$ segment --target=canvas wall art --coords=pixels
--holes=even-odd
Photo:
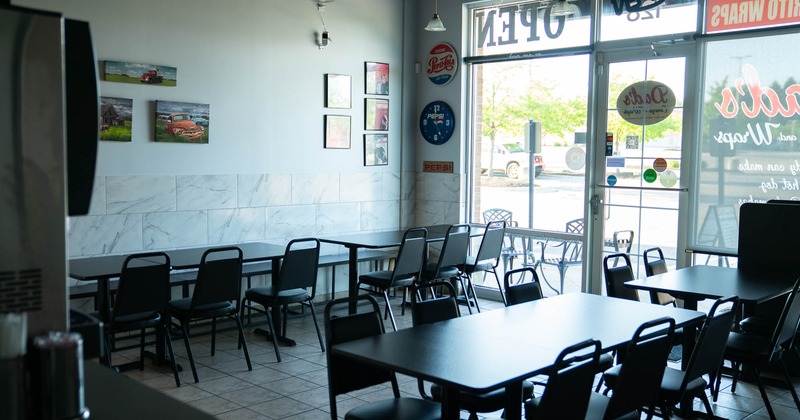
[[[351,146],[351,124],[349,116],[339,115],[325,115],[325,132],[324,147],[331,149],[349,149]]]
[[[209,140],[210,118],[210,105],[169,101],[156,101],[155,124],[155,142],[174,142],[207,144]]]
[[[340,108],[347,109],[351,108],[351,97],[352,87],[351,76],[338,74],[326,74],[326,101],[325,106],[329,108]]]
[[[104,63],[103,80],[112,82],[159,86],[177,86],[177,67],[138,63],[134,63],[106,60]]]
[[[100,97],[100,140],[126,142],[131,142],[132,138],[132,118],[133,100],[128,98]]]
[[[365,130],[376,131],[385,131],[389,130],[389,103],[388,99],[367,98],[365,100]]]
[[[388,134],[366,134],[364,137],[364,166],[373,166],[388,165]]]
[[[365,62],[365,93],[371,95],[389,95],[389,66],[387,63],[369,62]]]

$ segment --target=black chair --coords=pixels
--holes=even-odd
[[[457,292],[449,282],[433,282],[413,287],[415,291],[412,295],[412,308],[413,326],[417,326],[457,318],[461,316],[456,299]],[[478,413],[493,412],[504,408],[505,400],[505,389],[500,389],[481,394],[467,393],[460,393],[460,407],[470,413],[470,420],[478,420]],[[424,381],[418,378],[418,387],[420,394],[423,398],[441,402],[443,391],[441,386],[437,384],[431,384],[430,396],[426,391]],[[426,295],[419,290],[429,288],[444,288],[447,292],[447,296],[422,300],[417,299],[421,295]],[[523,400],[531,398],[533,394],[534,386],[530,381],[524,381],[522,390]]]
[[[504,283],[506,294],[506,306],[542,299],[543,295],[541,285],[537,274],[534,268],[530,267],[516,269],[507,271],[504,277]],[[515,276],[521,277],[518,283],[512,285],[512,281]],[[523,282],[528,275],[531,276],[530,281]]]
[[[671,408],[683,401],[689,402],[696,398],[701,398],[709,418],[714,416],[708,397],[705,390],[718,373],[721,366],[726,343],[735,319],[735,315],[739,301],[737,296],[717,300],[711,308],[699,334],[685,371],[667,367],[664,374],[659,395],[661,410],[663,415],[668,418]],[[704,375],[709,375],[709,383],[704,379]]]
[[[653,275],[666,273],[668,269],[662,250],[658,247],[656,247],[645,250],[643,254],[645,271],[646,276],[653,276]],[[652,303],[663,305],[670,305],[677,306],[676,299],[672,296],[666,293],[660,292],[650,292],[650,298]],[[657,254],[657,258],[654,258],[654,254]]]
[[[583,420],[586,416],[592,391],[592,386],[602,346],[598,340],[586,340],[565,349],[559,354],[549,372],[547,385],[541,397],[526,400],[524,404],[526,419],[548,419]]]
[[[465,285],[462,281],[462,288],[467,304],[470,305],[474,303],[478,312],[480,312],[480,308],[474,288],[472,280],[472,275],[477,272],[491,272],[494,276],[497,282],[498,288],[504,304],[506,299],[501,282],[496,270],[500,260],[505,234],[505,221],[496,221],[488,223],[485,229],[477,254],[468,256],[462,271],[467,280]]]
[[[775,415],[766,392],[760,375],[763,368],[776,362],[780,363],[786,384],[790,391],[796,406],[800,412],[800,401],[792,383],[783,355],[791,349],[797,350],[794,346],[794,342],[800,323],[800,299],[797,295],[800,287],[800,279],[799,277],[787,299],[771,334],[765,336],[761,334],[741,332],[732,332],[728,338],[723,357],[732,363],[734,375],[731,391],[735,393],[738,373],[740,365],[749,366],[752,370],[761,395],[770,417],[774,419]],[[720,389],[718,376],[716,389]]]
[[[144,370],[145,329],[154,327],[157,332],[157,340],[165,340],[175,379],[176,386],[181,386],[173,352],[166,313],[170,293],[169,278],[171,269],[169,256],[162,252],[131,254],[124,260],[110,320],[105,326],[106,346],[105,360],[108,366],[112,367],[113,334],[134,331],[140,331],[140,354],[139,369]]]
[[[386,306],[386,317],[390,318],[394,330],[397,331],[397,325],[389,301],[388,291],[392,289],[406,288],[412,285],[414,281],[420,279],[423,268],[427,246],[427,230],[423,228],[413,228],[405,232],[395,261],[394,270],[382,270],[359,275],[358,288],[364,290],[362,286],[368,286],[380,290],[383,294]],[[403,304],[402,311],[403,315],[405,309]]]
[[[606,291],[608,296],[636,301],[640,301],[638,293],[635,289],[626,287],[624,283],[635,279],[632,268],[629,256],[623,253],[609,254],[603,260],[603,267],[606,287]],[[622,258],[624,264],[616,266],[609,266],[609,263]]]
[[[309,306],[320,344],[321,350],[325,351],[322,335],[317,320],[313,301],[315,297],[319,262],[320,242],[317,238],[303,238],[290,241],[287,245],[280,268],[280,272],[273,276],[272,284],[267,286],[250,288],[246,290],[240,307],[245,308],[245,302],[260,304],[264,307],[264,312],[267,318],[270,334],[276,354],[277,362],[282,361],[278,345],[278,337],[270,311],[271,307],[283,307],[283,325],[280,331],[285,336],[288,316],[287,305],[296,303]]]
[[[195,382],[199,381],[189,339],[189,322],[196,320],[211,319],[211,355],[215,355],[216,331],[216,318],[224,316],[230,318],[235,322],[239,332],[239,342],[243,347],[248,370],[252,370],[252,367],[237,306],[241,291],[241,277],[243,253],[239,247],[221,247],[206,250],[202,256],[193,293],[191,298],[176,299],[169,302],[168,307],[169,314],[180,322],[182,333]]]
[[[563,293],[566,272],[569,267],[582,265],[583,240],[549,241],[539,242],[541,246],[541,252],[540,259],[536,262],[534,267],[541,266],[542,278],[548,286],[554,291],[559,294]],[[549,265],[554,266],[559,270],[560,284],[559,289],[553,288],[547,280],[544,270],[544,265]],[[584,231],[584,219],[576,219],[566,223],[565,228],[565,232],[575,234],[583,235]],[[560,248],[557,257],[545,257],[547,247],[556,248]]]
[[[606,419],[629,418],[638,419],[642,408],[647,407],[652,415],[658,402],[658,396],[671,347],[675,325],[675,320],[666,317],[644,323],[638,327],[626,349],[619,356],[623,362],[612,368],[613,374],[603,377],[607,385],[607,390],[614,390],[610,398],[602,394],[592,393],[587,419]],[[613,383],[609,381],[613,377]]]
[[[465,264],[468,253],[470,238],[470,226],[465,224],[459,225],[452,225],[448,229],[437,261],[427,263],[422,273],[422,282],[431,282],[440,279],[446,279],[452,281],[461,280],[461,269]]]
[[[378,302],[371,295],[359,295],[356,300],[369,304],[369,309],[355,314],[333,315],[334,310],[339,307],[346,308],[349,303],[349,298],[336,299],[328,303],[324,310],[325,335],[329,350],[327,354],[328,385],[331,419],[338,420],[336,396],[387,382],[391,383],[394,398],[370,403],[356,407],[347,412],[344,418],[356,420],[365,419],[441,419],[441,405],[432,401],[414,398],[401,398],[398,383],[394,372],[380,369],[355,360],[335,355],[334,350],[337,344],[385,333]]]

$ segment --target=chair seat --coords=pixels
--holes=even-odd
[[[665,370],[659,395],[661,400],[666,400],[673,403],[677,403],[680,396],[679,392],[685,373],[686,372],[669,367],[668,366]],[[688,383],[686,387],[686,393],[689,395],[696,395],[703,393],[708,384],[703,377],[700,377]]]
[[[477,271],[481,271],[490,270],[494,267],[494,260],[490,260],[476,261],[476,256],[468,256],[464,266],[464,272],[468,273],[472,273]]]
[[[436,272],[437,268],[437,263],[428,263],[423,271],[423,277],[425,280],[444,279],[456,278],[460,274],[460,270],[454,266],[441,267],[438,273]]]
[[[610,402],[610,398],[604,395],[597,393],[592,393],[590,397],[589,405],[585,419],[588,420],[602,420]],[[639,413],[633,411],[627,414],[614,418],[618,420],[632,420],[640,418]]]
[[[739,322],[739,326],[742,332],[756,334],[766,336],[772,334],[776,327],[777,319],[770,317],[754,315],[746,318]]]
[[[385,289],[392,287],[405,287],[413,284],[414,276],[401,276],[395,277],[394,282],[392,282],[392,278],[393,272],[390,270],[382,270],[359,275],[359,283],[365,284],[369,286],[377,287]]]
[[[505,389],[501,388],[488,392],[479,394],[462,392],[460,401],[462,409],[476,413],[484,413],[496,411],[502,409],[505,405]],[[530,381],[525,380],[523,383],[522,395],[523,401],[529,399],[533,396],[534,384]],[[438,384],[432,384],[431,389],[431,394],[435,401],[441,401],[442,395],[442,387]]]
[[[143,312],[145,313],[130,314],[116,317],[113,323],[109,323],[109,332],[122,332],[138,330],[155,326],[159,324],[161,320],[161,315],[157,312]]]
[[[755,334],[748,334],[735,332],[731,332],[728,339],[725,351],[725,359],[736,362],[753,363],[761,365],[767,363],[773,356],[773,349],[770,348],[770,338]]]
[[[269,306],[273,303],[284,304],[301,302],[309,300],[310,296],[306,289],[292,289],[279,291],[276,296],[274,288],[270,285],[268,286],[252,288],[245,291],[245,298],[258,303],[267,304],[264,306]]]
[[[237,312],[236,307],[230,302],[219,302],[195,307],[192,313],[194,318],[213,317],[221,316]],[[189,298],[171,300],[168,305],[169,312],[173,315],[180,318],[184,318],[189,316],[192,298]]]
[[[370,403],[354,408],[347,412],[344,418],[351,420],[366,420],[383,419],[406,420],[433,420],[441,418],[441,405],[435,402],[414,398],[394,398]]]

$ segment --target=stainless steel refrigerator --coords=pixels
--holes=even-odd
[[[37,11],[11,6],[7,1],[0,1],[0,313],[24,312],[28,314],[28,336],[34,336],[50,330],[63,331],[68,330],[67,261],[67,216],[87,213],[91,195],[98,138],[98,90],[96,66],[88,23],[69,20],[55,13]]]

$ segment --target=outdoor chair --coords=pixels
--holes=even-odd
[[[500,259],[505,233],[505,221],[497,221],[487,223],[477,254],[468,256],[462,271],[467,281],[465,285],[462,280],[462,288],[467,305],[474,303],[478,312],[480,312],[480,308],[473,284],[472,275],[477,272],[492,273],[495,277],[502,300],[505,304],[506,301],[501,282],[496,269]]]
[[[427,246],[427,230],[423,228],[413,228],[405,232],[392,270],[381,270],[359,275],[358,289],[370,291],[362,287],[367,286],[377,289],[383,293],[386,306],[386,317],[390,318],[394,330],[397,331],[397,324],[389,300],[388,291],[392,289],[407,288],[420,279],[423,268]],[[403,301],[402,311],[404,315],[405,306]]]
[[[423,399],[401,397],[395,372],[377,368],[357,361],[336,355],[333,350],[337,344],[385,333],[378,302],[371,295],[359,295],[357,300],[368,304],[369,308],[364,312],[364,305],[356,306],[363,311],[349,315],[334,315],[334,309],[339,307],[346,308],[349,303],[349,298],[341,298],[329,302],[324,309],[325,334],[328,347],[327,358],[329,405],[332,420],[338,420],[336,396],[354,391],[390,382],[394,398],[366,403],[352,409],[345,414],[344,418],[353,420],[370,419],[408,419],[431,420],[441,418],[441,405],[435,402]]]
[[[413,327],[457,318],[461,315],[456,300],[456,289],[449,282],[434,282],[414,287],[415,291],[412,295],[412,305]],[[487,413],[503,409],[505,404],[505,389],[499,389],[489,392],[480,394],[468,393],[461,393],[460,398],[461,408],[470,413],[469,420],[478,420],[478,413]],[[441,402],[443,391],[441,386],[437,384],[432,384],[430,394],[426,393],[424,381],[418,378],[418,390],[423,398]],[[418,300],[418,296],[425,295],[419,289],[436,288],[441,287],[447,291],[447,296],[422,300]],[[529,381],[524,381],[522,391],[524,400],[532,397],[534,385]]]
[[[623,253],[618,253],[605,256],[603,260],[603,266],[606,290],[608,296],[636,301],[640,301],[638,293],[635,289],[626,287],[624,283],[635,279],[632,268],[630,259],[628,255]],[[622,259],[624,264],[617,266],[609,266],[610,262],[619,260],[617,259]]]
[[[596,340],[587,340],[566,348],[559,354],[549,372],[547,384],[541,397],[526,400],[524,404],[526,420],[539,419],[550,419],[583,420],[586,416],[592,391],[592,386],[601,349],[601,343]]]
[[[113,367],[112,360],[114,334],[132,331],[139,331],[140,349],[139,369],[144,370],[145,329],[154,327],[157,332],[157,340],[165,340],[176,384],[180,386],[178,371],[173,352],[166,312],[170,292],[169,277],[171,268],[169,255],[162,252],[132,254],[124,260],[110,320],[105,326],[104,330],[106,341],[105,361],[109,367]]]
[[[771,334],[767,335],[743,332],[732,332],[728,338],[723,358],[731,362],[733,367],[733,380],[730,392],[735,393],[740,366],[747,366],[751,368],[762,398],[771,418],[775,419],[775,414],[768,397],[761,376],[761,371],[769,365],[779,362],[784,376],[785,383],[791,394],[799,413],[800,411],[800,401],[789,374],[784,357],[784,353],[793,349],[800,357],[800,353],[794,346],[794,342],[800,323],[800,299],[797,295],[800,287],[800,279],[799,277],[787,299]],[[714,393],[718,392],[720,380],[717,376],[717,383]]]
[[[215,355],[216,331],[216,318],[224,316],[234,320],[239,332],[239,343],[244,349],[244,354],[248,369],[252,371],[252,367],[237,306],[241,290],[241,277],[243,254],[241,249],[237,247],[221,247],[206,250],[202,256],[192,297],[173,300],[168,303],[168,313],[179,321],[185,345],[195,382],[199,381],[189,338],[189,323],[194,320],[211,319],[211,355]]]
[[[509,269],[513,269],[513,263],[515,258],[524,257],[527,250],[523,243],[522,249],[518,249],[516,243],[517,235],[506,234],[501,252],[501,258],[503,262],[504,271]],[[506,223],[506,227],[518,227],[518,222],[513,219],[513,213],[509,210],[498,208],[486,209],[482,214],[484,223],[503,221]]]
[[[280,331],[285,335],[288,315],[287,306],[294,303],[309,306],[318,337],[321,350],[325,351],[322,335],[316,317],[314,305],[319,261],[320,241],[315,238],[303,238],[290,241],[287,245],[280,269],[280,273],[273,276],[271,285],[246,289],[240,308],[245,308],[245,302],[256,303],[262,305],[268,322],[270,335],[276,354],[277,362],[282,361],[278,345],[278,336],[269,310],[275,306],[283,307],[283,325]]]
[[[645,250],[643,254],[646,277],[661,274],[668,272],[667,264],[662,251],[659,247],[656,247]],[[658,292],[650,292],[650,296],[651,302],[662,305],[666,305],[670,304],[677,307],[676,299],[672,296],[666,293]],[[654,254],[657,254],[657,258],[654,258]]]
[[[613,386],[608,386],[605,394],[593,393],[590,400],[588,419],[612,419],[625,418],[638,419],[643,406],[653,413],[658,402],[657,396],[660,389],[672,343],[675,324],[674,319],[665,317],[645,323],[638,327],[629,343],[621,355],[623,362],[612,368],[614,381]],[[613,390],[611,397],[606,396],[609,390]]]
[[[555,241],[548,240],[540,243],[541,249],[541,254],[539,260],[535,263],[534,267],[541,266],[542,278],[549,288],[559,294],[563,293],[566,273],[569,267],[582,265],[583,240],[577,240]],[[558,289],[554,288],[547,279],[544,269],[545,265],[555,266],[559,271],[560,284]],[[576,219],[566,223],[565,232],[574,234],[583,235],[584,231],[584,223],[583,219]],[[557,248],[557,257],[547,257],[548,246],[550,249]]]

